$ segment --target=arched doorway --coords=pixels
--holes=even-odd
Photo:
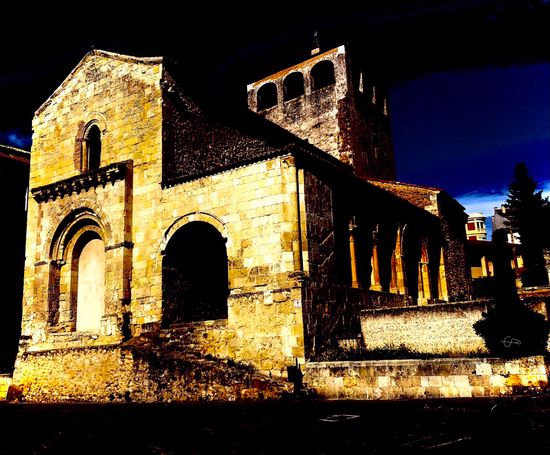
[[[217,229],[208,223],[200,221],[194,221],[183,226],[172,236],[165,250],[165,255],[163,259],[163,326],[179,323],[227,318],[227,298],[229,293],[228,276],[228,264],[225,240]]]
[[[103,240],[93,231],[88,231],[79,238],[77,243],[73,252],[73,260],[72,271],[76,276],[76,331],[84,331],[99,332],[101,325],[101,319],[104,313],[105,287],[105,248]]]

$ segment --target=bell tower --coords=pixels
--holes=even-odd
[[[306,60],[248,85],[248,108],[336,158],[352,166],[357,176],[395,181],[395,164],[391,134],[388,103],[384,87],[370,78],[369,73],[361,68],[353,68],[345,45],[325,52],[312,52],[312,56]]]

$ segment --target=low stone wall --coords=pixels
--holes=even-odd
[[[398,308],[387,308],[361,311],[361,328],[365,348],[369,350],[373,349],[396,348],[402,347],[412,351],[430,354],[468,355],[485,353],[487,352],[483,339],[476,334],[473,328],[473,324],[482,318],[482,313],[487,310],[487,302],[469,302],[467,303],[457,303],[439,304]]]
[[[537,393],[548,387],[548,368],[543,355],[509,360],[494,358],[473,358],[413,360],[358,361],[350,362],[313,362],[306,364],[304,381],[308,387],[314,390],[322,397],[332,399],[391,399],[473,397],[511,395],[528,392]]]
[[[4,374],[0,374],[0,400],[5,400],[7,396],[8,390],[11,384],[12,380],[12,376],[10,375]]]
[[[260,373],[251,366],[190,351],[182,344],[173,339],[168,343],[159,338],[139,338],[121,346],[109,346],[74,349],[64,349],[25,353],[18,361],[12,388],[17,388],[17,393],[22,400],[37,402],[82,401],[108,402],[113,401],[163,402],[204,400],[230,400],[276,398],[292,390],[292,385],[286,382],[274,380]]]

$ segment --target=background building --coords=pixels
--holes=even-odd
[[[481,213],[473,213],[468,215],[468,218],[466,226],[466,235],[468,240],[487,240],[487,232],[485,222],[485,216]]]
[[[23,277],[25,254],[25,241],[30,154],[26,151],[6,145],[0,145],[0,184],[3,196],[3,207],[4,221],[0,225],[0,233],[6,241],[3,250],[3,265],[0,277],[0,286],[2,290],[2,317],[0,321],[0,373],[12,371],[19,339],[21,320],[21,303],[23,291]]]

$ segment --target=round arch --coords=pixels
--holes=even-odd
[[[229,293],[229,273],[226,240],[215,226],[194,216],[192,220],[182,224],[173,225],[173,230],[164,248],[164,253],[162,259],[162,280],[163,312],[162,325],[166,327],[174,324],[227,318],[228,312],[227,300]]]
[[[106,235],[107,231],[106,227],[98,215],[92,209],[85,207],[79,209],[73,210],[67,215],[63,217],[61,222],[53,229],[48,234],[46,245],[49,249],[47,256],[50,260],[61,260],[66,259],[66,251],[72,240],[77,237],[77,233],[84,230],[96,230],[102,239],[106,244],[110,236]]]
[[[105,221],[106,215],[99,206],[90,200],[83,200],[81,207],[75,210],[73,206],[68,205],[59,210],[55,218],[57,220],[48,231],[44,244],[44,249],[42,253],[43,258],[53,260],[57,259],[61,261],[64,248],[61,242],[66,238],[69,231],[74,224],[80,221],[80,224],[84,224],[87,219],[88,224],[97,225],[101,230],[103,239],[106,245],[111,245],[113,241],[112,229],[109,223]]]
[[[209,213],[200,211],[188,213],[177,218],[168,228],[163,236],[158,250],[162,256],[165,254],[166,246],[174,234],[181,228],[190,222],[201,221],[210,224],[217,230],[218,230],[225,241],[228,259],[232,260],[235,255],[233,243],[229,235],[225,225],[221,219]]]

